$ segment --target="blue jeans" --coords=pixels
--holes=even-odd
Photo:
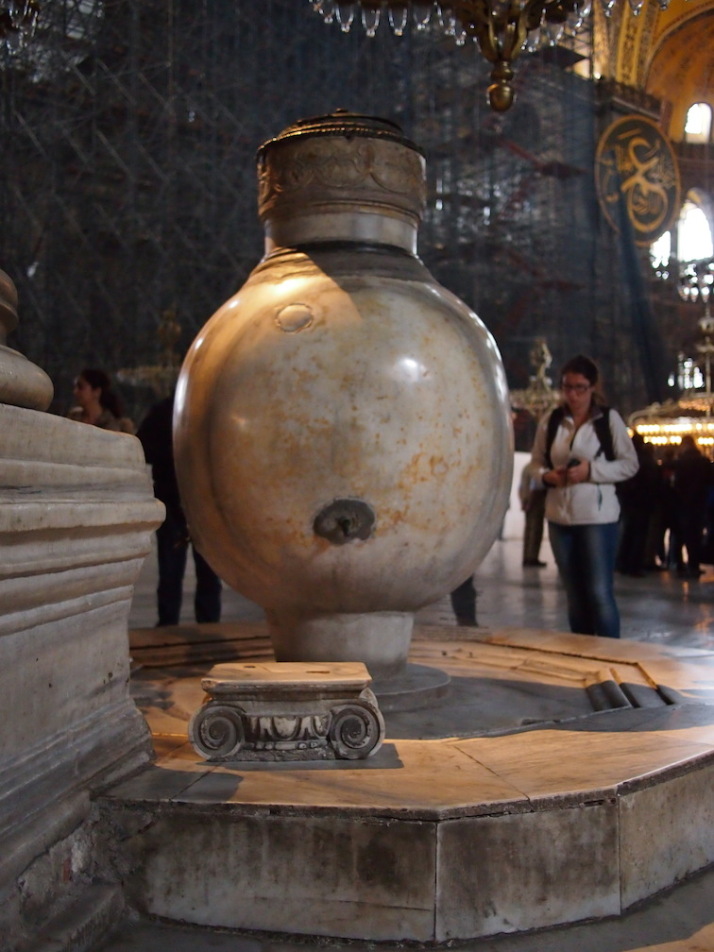
[[[566,593],[570,628],[572,632],[615,638],[620,638],[620,618],[614,595],[614,572],[618,541],[618,523],[567,526],[549,522],[549,536],[553,552]]]

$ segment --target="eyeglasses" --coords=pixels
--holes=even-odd
[[[573,392],[581,395],[587,392],[591,387],[591,385],[581,384],[563,384],[560,389],[564,392]]]

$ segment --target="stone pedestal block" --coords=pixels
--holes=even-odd
[[[91,793],[150,760],[151,746],[147,726],[128,695],[129,660],[127,622],[134,584],[150,545],[150,534],[162,518],[162,506],[155,500],[140,444],[136,439],[17,406],[0,404],[0,721],[0,929],[7,948],[15,948],[23,936],[36,931],[96,868],[98,847],[88,824]]]

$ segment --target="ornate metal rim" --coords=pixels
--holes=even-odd
[[[330,114],[299,120],[284,130],[275,137],[264,142],[257,151],[256,156],[258,161],[262,160],[269,149],[287,142],[293,142],[297,139],[302,139],[323,137],[368,138],[394,142],[412,150],[425,157],[424,151],[404,134],[399,126],[391,120],[342,110],[338,110]]]

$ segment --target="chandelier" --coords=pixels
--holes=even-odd
[[[680,270],[678,290],[683,301],[695,303],[700,301],[707,306],[714,292],[714,258],[695,261],[689,261],[680,263]]]
[[[544,338],[536,338],[530,352],[530,362],[535,371],[534,375],[530,376],[528,387],[522,390],[510,390],[510,401],[512,409],[528,411],[538,422],[543,415],[553,409],[560,402],[561,394],[559,389],[553,389],[552,380],[548,375],[548,371],[552,363],[552,355]]]
[[[680,262],[679,291],[682,300],[691,304],[704,305],[703,313],[698,321],[699,339],[696,344],[698,358],[679,353],[677,363],[677,373],[670,376],[669,384],[678,388],[680,392],[678,399],[654,404],[632,414],[628,419],[628,424],[649,442],[657,446],[677,445],[685,433],[694,436],[703,452],[714,460],[714,317],[711,306],[714,299],[714,257],[697,261]]]
[[[21,49],[27,39],[31,38],[35,31],[39,15],[39,5],[38,0],[8,0],[8,2],[0,2],[0,48],[4,48],[10,51]]]
[[[433,29],[453,38],[459,46],[471,40],[477,42],[483,56],[493,65],[488,93],[490,105],[495,111],[503,112],[510,108],[514,98],[512,61],[522,52],[533,52],[547,45],[556,46],[567,30],[570,34],[580,33],[592,11],[592,0],[317,0],[309,0],[314,10],[321,15],[326,23],[337,22],[343,32],[349,32],[354,23],[360,23],[368,36],[374,36],[381,22],[387,20],[395,36],[403,35],[411,23],[418,32]],[[610,16],[618,0],[600,0],[605,15]],[[638,15],[645,0],[629,0],[633,14]],[[658,0],[661,8],[666,8],[670,0]]]

